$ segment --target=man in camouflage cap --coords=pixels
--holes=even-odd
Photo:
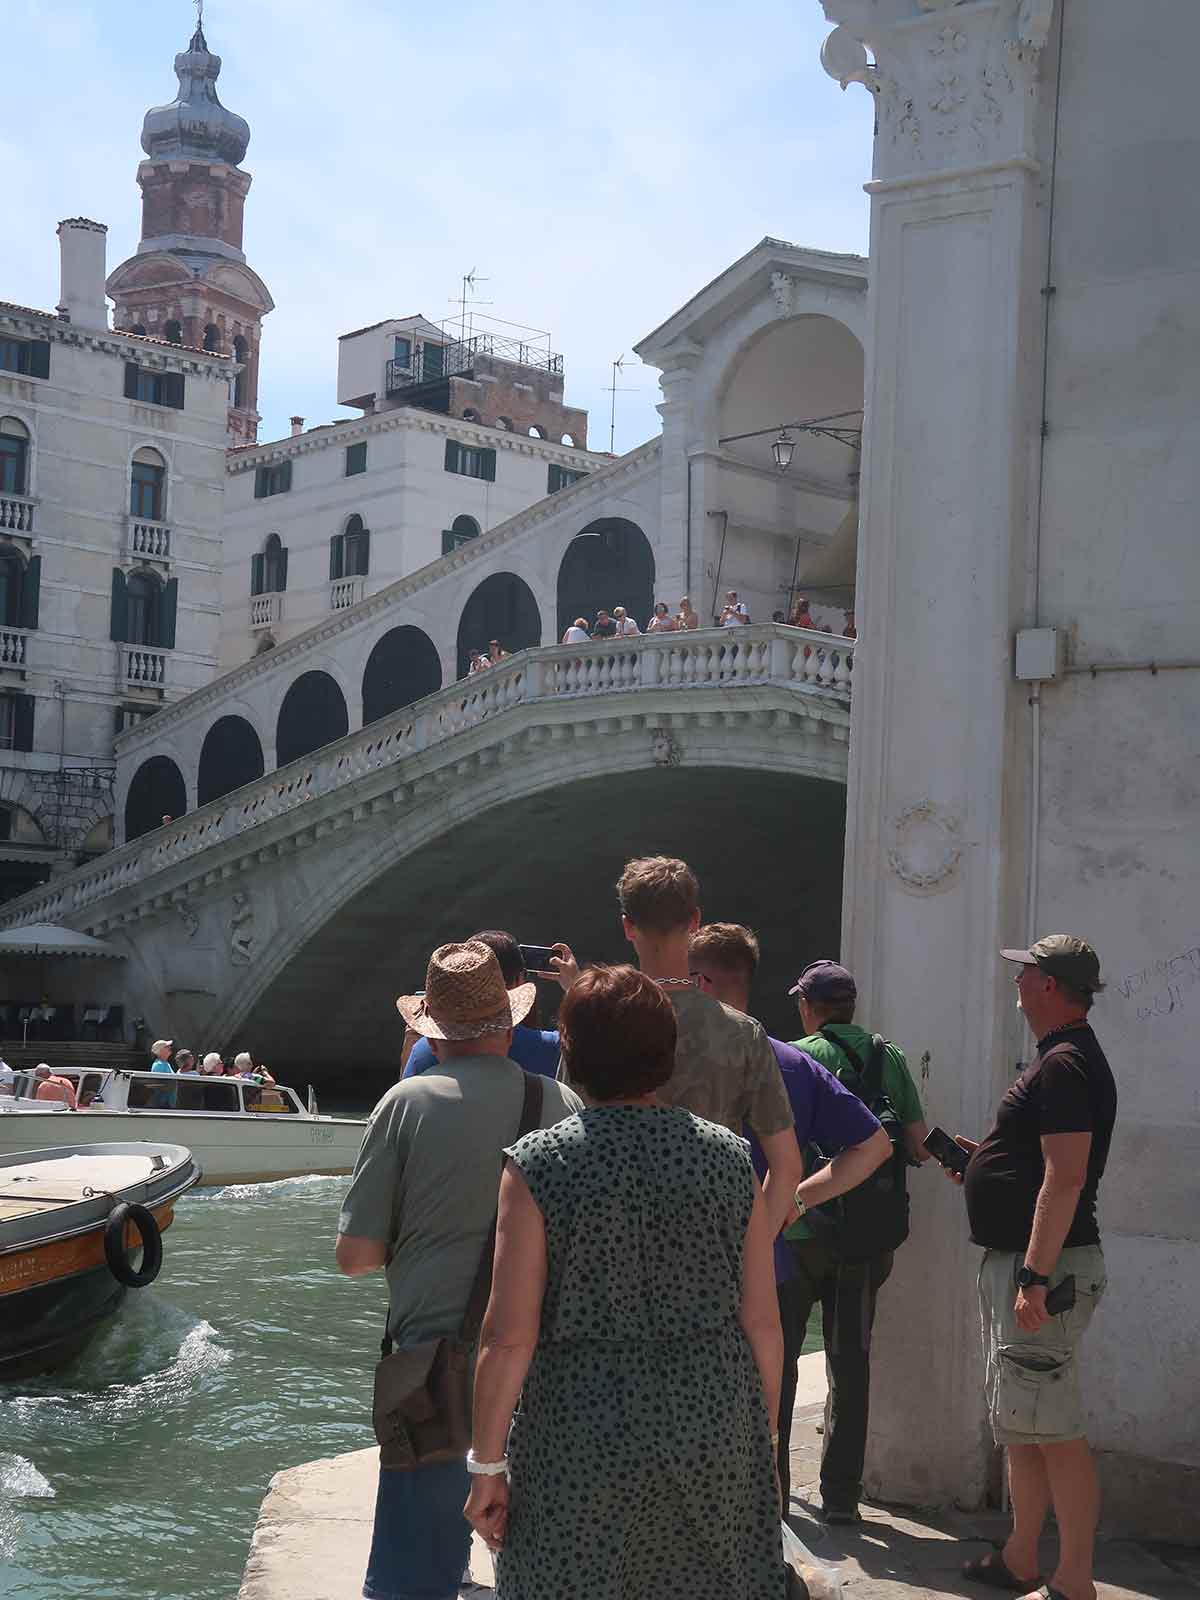
[[[1056,1600],[1093,1600],[1093,1547],[1099,1511],[1099,1486],[1084,1428],[1079,1376],[1079,1344],[1107,1282],[1096,1216],[1097,1187],[1106,1165],[1118,1099],[1113,1075],[1088,1019],[1094,996],[1103,988],[1095,949],[1079,937],[1052,934],[1023,949],[1004,949],[1001,957],[1016,966],[1017,1003],[1038,1042],[1036,1055],[1001,1101],[993,1130],[979,1143],[957,1136],[970,1155],[963,1181],[972,1238],[985,1252],[979,1279],[989,1407],[995,1441],[1008,1449],[1013,1529],[1001,1550],[965,1565],[965,1576],[986,1585]],[[1044,1587],[1038,1574],[1038,1542],[1052,1503],[1061,1542],[1055,1573]]]

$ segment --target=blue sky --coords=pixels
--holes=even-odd
[[[461,274],[475,267],[490,314],[548,329],[566,361],[566,400],[591,409],[590,443],[607,448],[611,362],[765,234],[820,248],[866,251],[871,107],[863,90],[841,91],[819,68],[819,45],[829,29],[817,0],[782,5],[612,1],[602,10],[565,0],[415,9],[362,0],[207,0],[204,23],[210,47],[223,57],[220,98],[251,123],[245,251],[277,302],[265,325],[260,402],[264,440],[284,435],[293,412],[314,423],[347,414],[335,405],[336,335],[372,321],[419,311],[437,321],[452,314]],[[26,68],[7,74],[0,147],[8,198],[0,256],[0,298],[51,309],[58,299],[57,221],[81,213],[109,224],[109,270],[134,250],[139,235],[138,144],[144,110],[174,98],[173,56],[190,37],[195,9],[183,0],[5,0],[5,58]],[[632,361],[617,397],[617,450],[628,449],[658,431],[656,373]]]

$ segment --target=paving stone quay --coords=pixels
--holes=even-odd
[[[825,1381],[823,1357],[819,1352],[803,1358],[792,1432],[792,1526],[820,1560],[839,1567],[848,1600],[980,1600],[990,1592],[960,1578],[962,1561],[1002,1537],[1005,1521],[998,1513],[930,1512],[866,1504],[861,1527],[826,1529],[815,1520]],[[372,1448],[309,1463],[275,1475],[261,1510],[237,1600],[357,1600],[369,1549],[376,1480],[376,1451]],[[1121,1539],[1101,1543],[1096,1586],[1099,1600],[1194,1600],[1200,1597],[1200,1549],[1152,1547]],[[487,1550],[475,1539],[472,1551],[472,1575],[478,1584],[490,1589],[493,1571]],[[1051,1570],[1053,1539],[1047,1541],[1044,1571]],[[687,1600],[687,1596],[668,1596],[661,1600]]]

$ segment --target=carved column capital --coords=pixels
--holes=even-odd
[[[875,149],[875,178],[883,182],[950,175],[982,166],[1034,160],[1034,127],[1040,60],[1053,18],[1054,0],[821,0],[826,16],[838,25],[821,50],[824,69],[845,88],[852,82],[862,82],[878,99],[878,116]]]

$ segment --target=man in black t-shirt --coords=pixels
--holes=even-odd
[[[972,1239],[986,1250],[979,1277],[990,1415],[996,1443],[1008,1448],[1013,1531],[1001,1550],[965,1566],[965,1576],[987,1585],[1057,1600],[1094,1600],[1093,1549],[1099,1506],[1098,1481],[1086,1438],[1079,1380],[1079,1344],[1106,1283],[1096,1215],[1096,1192],[1105,1168],[1116,1116],[1117,1094],[1111,1070],[1087,1019],[1094,995],[1101,987],[1097,954],[1081,939],[1054,934],[1023,950],[1003,950],[1002,958],[1017,964],[1017,1002],[1037,1040],[1037,1054],[1001,1102],[994,1127],[980,1144],[957,1136],[971,1156],[963,1179]],[[1060,1557],[1051,1583],[1039,1589],[1038,1543],[1051,1502],[1060,1532]]]

